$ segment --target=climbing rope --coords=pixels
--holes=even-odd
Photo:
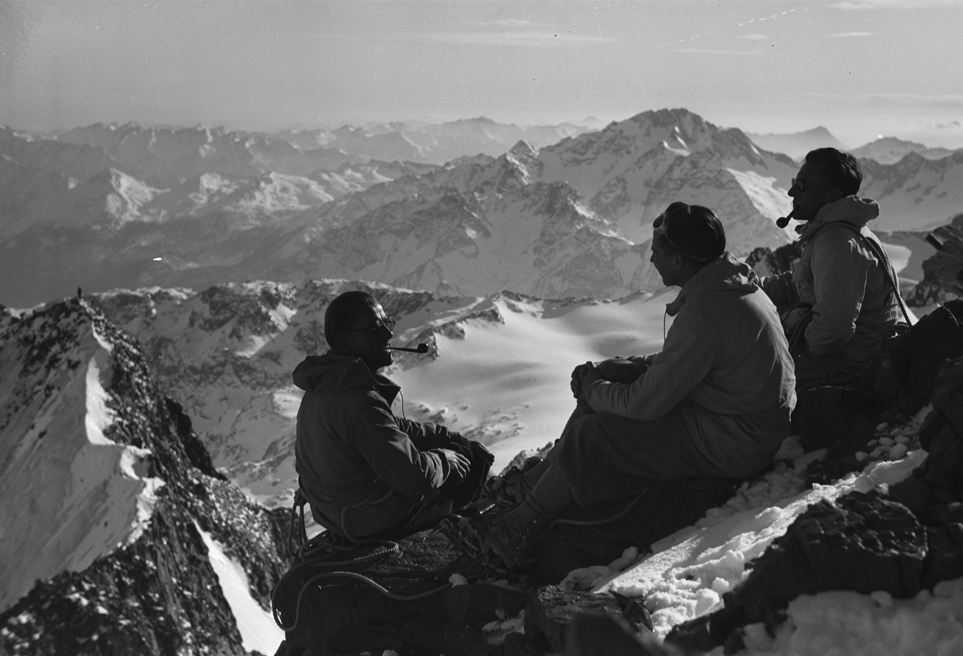
[[[296,562],[284,573],[272,591],[272,613],[277,626],[286,632],[295,630],[300,619],[302,604],[306,591],[324,578],[346,578],[360,581],[370,586],[391,599],[404,602],[415,601],[431,596],[451,587],[450,583],[416,594],[402,595],[392,592],[369,577],[354,571],[327,571],[316,574],[300,585],[296,603],[293,622],[289,625],[283,622],[277,600],[278,594],[283,584],[297,572],[305,569],[356,566],[364,564],[368,568],[378,561],[400,553],[400,546],[391,540],[357,539],[350,534],[346,526],[347,511],[371,503],[377,503],[386,499],[392,491],[375,500],[375,492],[364,500],[344,507],[341,514],[341,523],[344,539],[330,532],[321,533],[308,541],[304,517],[304,507],[307,501],[297,489],[292,508],[288,536],[291,548],[296,534],[299,544],[295,557]],[[380,545],[370,553],[338,561],[326,560],[338,554],[355,550],[364,545]]]
[[[609,524],[624,518],[633,509],[648,495],[651,488],[647,487],[630,503],[623,510],[611,517],[595,520],[580,520],[561,518],[557,518],[551,521],[546,527],[545,531],[539,536],[539,540],[546,534],[548,530],[554,526],[559,525],[590,526],[599,526]]]

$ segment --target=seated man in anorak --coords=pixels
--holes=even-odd
[[[831,148],[821,148],[808,153],[788,192],[793,200],[792,218],[801,223],[798,229],[802,256],[790,272],[764,277],[761,285],[782,314],[782,321],[790,341],[790,351],[794,358],[797,383],[801,388],[821,384],[838,384],[854,377],[879,354],[887,337],[892,336],[908,316],[899,293],[897,275],[881,243],[867,225],[879,216],[880,208],[876,201],[857,196],[862,180],[861,167],[854,156]]]
[[[390,341],[395,323],[369,294],[357,291],[340,294],[325,311],[324,333],[331,350],[319,356],[308,356],[293,372],[294,383],[304,391],[296,422],[296,466],[301,493],[309,503],[316,522],[335,534],[354,540],[401,537],[434,525],[444,517],[470,502],[484,483],[493,458],[485,447],[441,426],[396,417],[391,408],[401,388],[378,371],[393,363]]]
[[[694,477],[747,478],[766,469],[790,431],[790,414],[795,402],[793,365],[776,308],[758,285],[751,268],[726,252],[724,228],[711,209],[674,202],[655,222],[651,260],[665,284],[682,287],[678,295],[665,311],[674,318],[661,353],[582,365],[573,372],[572,388],[578,400],[576,409],[546,459],[526,473],[515,492],[522,500],[512,511],[494,519],[487,516],[449,528],[449,537],[475,556],[497,559],[511,569],[523,564],[533,541],[551,520],[572,504],[586,505],[640,493],[655,480]]]

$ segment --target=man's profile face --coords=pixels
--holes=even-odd
[[[663,284],[668,286],[680,284],[677,281],[678,267],[675,261],[677,254],[669,254],[665,248],[659,235],[654,235],[652,242],[650,261],[661,275]]]
[[[796,176],[796,183],[789,189],[788,193],[793,199],[793,219],[804,223],[813,220],[823,206],[842,197],[842,193],[835,185],[830,182],[825,174],[825,164],[806,162],[802,166]]]
[[[372,306],[368,305],[358,305],[351,308],[350,313],[351,319],[341,333],[341,345],[340,352],[345,355],[350,355],[361,358],[372,372],[393,363],[392,352],[387,348],[393,335],[391,331],[384,323],[388,318],[380,304],[376,303]]]

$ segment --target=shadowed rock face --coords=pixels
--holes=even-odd
[[[937,253],[923,262],[924,278],[914,289],[908,300],[913,306],[922,306],[946,302],[954,298],[963,298],[963,215],[956,215],[949,224],[937,228],[930,233],[940,242],[941,246]]]

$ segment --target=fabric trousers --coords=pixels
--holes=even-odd
[[[341,524],[329,523],[330,530],[354,539],[397,539],[435,526],[439,521],[475,499],[487,478],[494,459],[491,453],[481,445],[454,433],[452,440],[445,448],[455,451],[468,458],[470,466],[468,475],[463,479],[451,477],[439,488],[426,495],[419,501],[410,505],[408,511],[387,527],[367,524],[363,518],[363,513],[353,513],[350,508],[344,514],[346,526],[342,526],[340,531],[333,527]],[[318,512],[312,507],[316,517]]]
[[[585,402],[580,402],[566,424],[561,437],[546,458],[559,466],[572,490],[575,501],[581,506],[637,494],[656,481],[694,477],[738,478],[732,472],[721,469],[708,455],[700,437],[691,433],[684,416],[692,402],[685,401],[668,413],[656,420],[644,421],[607,414],[595,413]]]

